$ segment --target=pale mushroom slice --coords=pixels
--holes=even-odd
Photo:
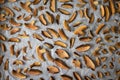
[[[64,29],[59,29],[58,32],[62,40],[68,40],[68,37],[63,30]]]
[[[62,49],[58,49],[55,51],[57,55],[61,58],[66,59],[70,58],[70,57],[67,51],[66,51]]]
[[[85,55],[83,57],[86,65],[87,67],[93,69],[91,70],[95,70],[96,67],[93,61],[89,56]]]
[[[50,0],[50,9],[52,12],[56,12],[56,5],[57,1],[55,0]]]
[[[59,68],[55,66],[48,66],[47,69],[49,73],[55,74],[60,72]]]
[[[78,12],[80,16],[81,19],[84,15],[84,12],[81,8]]]
[[[89,44],[84,44],[82,45],[81,45],[77,47],[76,48],[77,51],[80,52],[84,52],[88,51],[91,47],[91,45]]]
[[[104,17],[105,15],[105,9],[104,5],[101,5],[100,8],[101,17]]]
[[[64,48],[66,48],[68,45],[65,43],[59,40],[55,41],[54,40],[54,45],[60,46]]]
[[[74,59],[73,59],[72,63],[73,63],[75,67],[81,68],[81,64],[80,60]]]
[[[43,14],[42,13],[39,17],[40,22],[44,25],[47,25],[47,22]]]
[[[12,70],[12,75],[17,78],[22,79],[24,79],[28,77],[24,74],[20,72],[18,72],[14,70]]]
[[[70,67],[64,62],[58,58],[57,58],[55,59],[54,60],[55,64],[61,68],[64,69],[68,70]]]
[[[27,74],[32,75],[38,75],[42,74],[42,71],[38,69],[31,69],[27,71]]]
[[[28,28],[32,30],[37,30],[38,28],[39,27],[35,25],[35,21],[31,21],[30,23],[26,23],[24,24],[26,28]]]
[[[42,34],[44,37],[52,39],[53,38],[49,32],[47,31],[42,31]]]
[[[110,16],[111,16],[110,11],[108,6],[105,6],[105,21],[107,22],[109,20]]]

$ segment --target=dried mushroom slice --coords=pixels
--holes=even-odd
[[[33,5],[35,5],[39,4],[41,0],[35,0],[31,3],[33,3]]]
[[[43,0],[43,4],[46,5],[48,1],[49,0]]]
[[[46,56],[48,60],[53,62],[54,61],[54,57],[53,59],[52,55],[50,51],[46,50]]]
[[[0,16],[0,21],[5,21],[6,20],[5,15],[6,14],[1,13]]]
[[[57,57],[54,61],[56,65],[63,69],[69,70],[67,69],[71,68],[64,62],[58,58]]]
[[[47,69],[50,73],[55,74],[60,72],[61,71],[57,68],[59,67],[53,66],[48,66]]]
[[[47,28],[48,31],[53,37],[58,38],[59,36],[58,32],[51,28]]]
[[[70,40],[70,48],[72,48],[73,47],[75,42],[75,38],[72,37]]]
[[[63,3],[67,2],[71,2],[73,0],[58,0],[59,2],[63,2]]]
[[[9,8],[4,6],[4,7],[1,8],[4,10],[5,10],[6,14],[10,15],[12,17],[15,15],[13,11]]]
[[[4,35],[0,34],[0,40],[5,41],[6,39],[6,37]]]
[[[84,44],[82,45],[81,45],[77,47],[76,48],[77,51],[79,52],[83,52],[88,51],[91,47],[91,45],[89,44]]]
[[[41,65],[41,63],[39,62],[35,62],[29,66],[32,68],[33,67],[40,67]]]
[[[73,74],[76,80],[82,80],[82,79],[78,72],[73,72]]]
[[[85,42],[89,42],[93,39],[90,37],[82,37],[78,39],[81,41]]]
[[[12,8],[18,12],[22,10],[18,7],[16,6],[13,6],[14,7]]]
[[[10,54],[12,57],[15,53],[14,49],[14,45],[10,45]]]
[[[87,27],[86,25],[82,25],[80,26],[76,29],[74,30],[74,34],[84,35],[85,34],[84,31],[85,29],[86,31]]]
[[[105,9],[104,5],[101,5],[100,8],[101,17],[104,17],[105,15]]]
[[[12,75],[17,78],[22,79],[24,79],[28,77],[24,74],[20,72],[18,72],[14,70],[12,70]]]
[[[59,31],[58,32],[62,40],[68,40],[68,38],[64,31],[62,30],[64,29],[59,29]]]
[[[18,60],[18,59],[14,61],[13,64],[14,65],[23,65],[25,63],[21,60]]]
[[[51,43],[45,42],[44,45],[50,49],[53,49],[54,47]]]
[[[47,25],[47,22],[43,14],[42,13],[39,17],[40,22],[44,25]]]
[[[88,15],[89,12],[87,11],[90,9],[86,8],[84,10],[84,15],[89,21],[90,19],[90,17]]]
[[[50,9],[52,12],[56,12],[56,7],[57,1],[55,0],[50,0]]]
[[[52,14],[47,11],[46,14],[47,19],[49,23],[53,24],[54,20],[54,18]]]
[[[64,28],[69,31],[71,31],[68,21],[64,20],[63,23]]]
[[[16,22],[15,19],[12,18],[9,20],[10,24],[11,24],[15,26],[21,26],[21,23]]]
[[[65,3],[61,5],[61,7],[69,9],[73,8],[73,5],[68,3]]]
[[[12,37],[14,38],[9,38],[8,41],[11,42],[20,42],[20,39],[16,37]]]
[[[10,2],[16,2],[16,0],[7,0]]]
[[[73,63],[75,67],[81,68],[81,64],[80,60],[74,59],[73,59],[72,63]]]
[[[32,17],[31,13],[30,15],[26,16],[24,19],[24,21],[29,21]]]
[[[109,20],[111,13],[110,15],[109,7],[107,6],[105,6],[105,21],[107,22]]]
[[[93,61],[89,56],[85,55],[83,57],[86,65],[87,67],[93,69],[91,70],[95,70],[96,67]]]
[[[93,23],[95,19],[94,13],[91,13],[90,19],[89,23]]]
[[[78,0],[80,3],[85,4],[86,4],[85,0]]]
[[[0,47],[2,52],[5,52],[7,48],[6,47],[4,43],[0,43]]]
[[[66,75],[61,75],[62,80],[72,80],[74,79],[70,76]]]
[[[44,41],[44,38],[40,35],[36,33],[34,33],[33,36],[33,38],[35,38],[39,40],[40,41]]]
[[[55,51],[56,53],[59,57],[65,59],[63,58],[67,59],[70,58],[70,57],[67,51],[66,51],[62,49],[58,49]]]
[[[97,71],[98,78],[103,78],[103,73],[101,71]]]
[[[3,60],[4,56],[0,55],[0,66],[3,62]]]
[[[81,8],[78,12],[80,16],[81,19],[84,15],[84,13],[82,9]]]
[[[69,15],[72,14],[68,11],[64,9],[60,8],[57,9],[63,14],[65,15]]]
[[[60,15],[58,13],[56,16],[56,23],[59,24],[60,22]]]
[[[20,6],[29,13],[31,12],[31,7],[30,9],[31,2],[29,1],[25,2],[27,3],[20,2]]]
[[[69,23],[73,22],[77,16],[77,11],[73,12],[73,13],[69,19],[68,20]]]
[[[20,28],[12,28],[14,29],[10,30],[10,33],[11,35],[15,34],[21,30]]]
[[[96,6],[94,4],[94,0],[89,0],[90,2],[90,6],[95,12],[96,10]]]
[[[114,15],[116,11],[114,3],[114,0],[109,0],[109,3],[112,15]]]
[[[33,15],[35,18],[38,14],[38,9],[36,8],[35,7],[33,11]]]
[[[60,46],[64,48],[66,48],[68,45],[65,43],[59,40],[58,41],[54,41],[54,45]]]
[[[27,74],[32,75],[38,75],[42,74],[42,71],[38,69],[31,69],[27,71]]]
[[[47,31],[42,31],[42,35],[48,38],[52,39],[53,38],[49,32]]]
[[[4,64],[4,70],[8,70],[9,66],[9,60],[7,58]]]
[[[6,0],[0,0],[0,4],[3,4],[5,1]]]
[[[102,23],[100,24],[99,24],[96,30],[96,34],[100,34],[99,33],[101,30],[105,25],[106,24]]]

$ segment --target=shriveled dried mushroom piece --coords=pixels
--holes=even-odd
[[[55,30],[51,28],[47,28],[48,31],[53,37],[58,38],[59,36],[58,32]]]
[[[59,29],[59,31],[58,31],[60,36],[62,40],[68,40],[68,38],[63,29]]]
[[[8,41],[11,42],[20,42],[20,39],[16,37],[12,37],[14,38],[9,38]]]
[[[68,3],[65,3],[61,5],[61,7],[69,9],[73,8],[73,5]]]
[[[18,28],[13,28],[10,32],[11,36],[12,35],[20,31],[22,29]]]
[[[105,21],[107,22],[109,19],[111,15],[109,9],[109,7],[107,6],[105,6]]]
[[[0,55],[0,66],[3,62],[3,60],[4,56]]]
[[[76,80],[82,80],[82,79],[78,72],[73,72],[73,74]]]
[[[13,66],[14,64],[17,65],[23,65],[25,63],[21,60],[16,60],[13,62]]]
[[[0,40],[5,41],[6,39],[6,37],[4,35],[0,34]]]
[[[47,25],[47,22],[43,14],[42,13],[39,17],[40,22],[44,25]]]
[[[46,37],[47,38],[53,39],[52,38],[51,34],[47,31],[42,31],[42,35]]]
[[[71,31],[70,27],[68,23],[68,21],[64,20],[63,25],[66,30]]]
[[[75,28],[74,34],[84,35],[86,33],[83,31],[87,29],[87,26],[86,25],[83,25],[79,26],[76,30]]]
[[[24,20],[25,21],[29,21],[32,17],[32,15],[29,15],[25,17]]]
[[[91,45],[89,44],[84,44],[82,45],[81,45],[77,47],[76,48],[77,51],[79,52],[83,52],[88,51],[91,47]]]
[[[73,47],[75,42],[75,38],[72,37],[70,40],[70,48],[72,48]]]
[[[55,74],[60,72],[58,68],[59,67],[53,66],[48,66],[47,69],[49,72]]]
[[[0,47],[3,53],[4,52],[7,50],[5,44],[4,43],[0,43]]]
[[[54,18],[52,14],[47,11],[46,14],[47,19],[49,23],[53,24],[54,20]]]
[[[81,68],[81,64],[80,60],[74,59],[73,59],[72,63],[73,63],[75,67]]]
[[[15,15],[13,11],[9,8],[4,6],[4,7],[1,8],[4,10],[5,10],[6,14],[11,16],[12,17]]]
[[[73,0],[58,0],[59,2],[63,2],[63,3],[67,2],[71,2]]]
[[[95,11],[96,10],[96,6],[94,4],[94,0],[88,0],[90,1],[90,5],[93,10]]]
[[[39,27],[35,25],[35,21],[31,21],[33,22],[23,24],[26,25],[24,26],[32,30],[37,30],[38,28]]]
[[[32,3],[35,5],[39,4],[41,0],[34,0]]]
[[[59,40],[57,41],[56,42],[55,40],[54,45],[60,46],[64,48],[66,48],[68,45],[65,43]]]
[[[38,69],[31,69],[27,71],[27,74],[32,75],[38,75],[42,74],[42,71]]]
[[[52,55],[50,51],[46,50],[46,56],[48,60],[53,62],[54,61],[54,57],[53,59]]]
[[[56,7],[57,1],[55,0],[50,0],[50,9],[52,12],[56,12]]]
[[[96,30],[96,34],[99,34],[100,30],[106,25],[104,23],[100,23],[102,24],[99,24]]]
[[[16,26],[21,26],[21,23],[16,22],[15,19],[11,18],[9,22],[13,25]]]
[[[24,79],[28,77],[24,74],[20,72],[15,71],[17,70],[12,70],[12,75],[17,78],[22,79]]]
[[[5,21],[6,20],[5,16],[6,15],[1,13],[0,16],[0,21]]]
[[[74,79],[70,76],[66,75],[61,75],[62,80],[72,80]]]
[[[33,36],[33,38],[35,38],[39,40],[40,41],[44,41],[44,38],[40,35],[36,33],[34,33]]]
[[[77,16],[77,11],[75,11],[68,20],[69,23],[73,22]]]
[[[60,8],[57,9],[63,14],[65,15],[69,15],[72,14],[68,11],[64,9]]]
[[[9,60],[7,58],[4,64],[4,70],[8,70],[9,66]]]

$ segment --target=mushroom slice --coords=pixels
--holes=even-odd
[[[3,60],[4,56],[0,55],[0,66],[3,62]]]
[[[47,19],[49,23],[53,24],[54,20],[54,18],[52,14],[50,14],[47,10],[46,15]]]
[[[114,15],[116,11],[115,10],[115,6],[113,0],[109,0],[109,3],[112,15]]]
[[[51,43],[45,42],[44,45],[50,49],[53,49],[54,47]]]
[[[54,59],[51,54],[50,51],[46,50],[46,56],[48,60],[53,62],[54,60]]]
[[[58,31],[60,36],[62,40],[68,40],[68,38],[64,31],[62,30],[64,29],[59,29],[59,31]]]
[[[73,73],[73,74],[76,80],[82,80],[79,74],[80,73],[74,72]]]
[[[90,42],[92,40],[91,37],[82,37],[78,39],[81,41],[86,42]]]
[[[79,52],[83,52],[87,51],[91,48],[90,44],[85,44],[81,45],[77,47],[76,48],[77,51]]]
[[[20,39],[16,37],[12,37],[14,38],[9,38],[8,41],[11,42],[20,42]]]
[[[27,77],[25,74],[18,72],[14,70],[12,70],[12,75],[17,78],[22,79],[28,78]]]
[[[28,15],[28,16],[24,18],[24,21],[29,21],[32,17],[32,15]]]
[[[6,51],[6,47],[4,43],[0,43],[0,45],[2,52],[5,52]]]
[[[33,16],[36,17],[38,13],[38,9],[36,8],[34,8],[33,12]]]
[[[4,64],[4,70],[8,70],[9,66],[9,60],[7,58]]]
[[[56,21],[58,25],[60,21],[60,15],[58,13],[56,16]]]
[[[100,34],[99,33],[101,30],[105,25],[106,24],[102,23],[100,24],[99,24],[96,30],[96,34]]]
[[[68,47],[66,46],[68,45],[63,42],[59,40],[58,40],[54,42],[54,45],[57,45],[62,47],[64,48]]]
[[[86,4],[85,0],[78,0],[80,3],[85,4]]]
[[[62,80],[72,80],[74,79],[70,76],[66,75],[61,75]]]
[[[71,2],[73,0],[58,0],[59,2],[63,2],[63,3],[67,2]]]
[[[5,41],[6,39],[6,37],[4,35],[0,34],[0,40]]]
[[[48,38],[52,39],[52,38],[51,34],[47,31],[42,31],[42,35]]]
[[[44,5],[46,5],[48,1],[49,0],[43,0]]]
[[[84,35],[84,32],[83,31],[87,29],[87,26],[86,25],[83,25],[79,26],[76,30],[75,28],[74,34],[77,34]]]
[[[105,14],[106,12],[105,19],[106,23],[109,19],[110,17],[110,12],[108,6],[105,6]]]
[[[22,29],[18,28],[13,28],[10,32],[11,36],[12,35],[20,31]]]
[[[55,66],[48,66],[47,69],[50,73],[55,74],[60,72],[60,70]]]
[[[73,8],[73,5],[68,3],[65,3],[61,5],[61,7],[69,9]]]
[[[33,67],[38,67],[42,64],[39,62],[35,62],[29,66],[32,68]]]
[[[58,58],[57,57],[54,61],[56,65],[63,69],[64,69],[68,70],[69,68],[69,66],[64,62]]]
[[[16,26],[21,26],[21,23],[16,22],[12,17],[9,22],[13,25]]]
[[[6,0],[0,0],[0,4],[3,4],[5,1]]]
[[[98,78],[103,78],[103,73],[101,71],[97,71]]]
[[[0,21],[5,21],[6,20],[5,16],[6,15],[1,13],[0,16]]]
[[[70,40],[70,48],[72,48],[73,47],[75,42],[75,38],[72,37]]]
[[[9,8],[4,6],[4,7],[1,8],[4,9],[8,15],[9,14],[12,18],[14,15],[13,11]]]
[[[47,25],[47,22],[43,14],[42,13],[39,17],[40,22],[44,25]]]
[[[20,2],[21,7],[29,13],[31,12],[31,8],[30,7],[31,2],[29,1],[25,2],[27,3]]]
[[[96,65],[99,66],[100,66],[101,63],[99,57],[96,57]]]
[[[101,5],[100,8],[101,17],[104,17],[105,15],[105,9],[104,5]]]
[[[94,4],[94,0],[90,0],[90,5],[93,10],[96,11],[96,6]]]
[[[38,28],[39,27],[35,25],[35,21],[31,21],[33,22],[23,24],[26,25],[24,26],[32,30],[37,30]]]
[[[67,59],[70,58],[70,57],[67,51],[66,51],[62,49],[58,49],[55,51],[56,53],[59,57],[65,59],[63,58]]]
[[[73,63],[75,67],[81,68],[81,64],[80,60],[74,59],[73,59],[72,63]]]
[[[47,51],[39,46],[36,47],[36,52],[39,60],[44,61],[45,61],[45,59],[43,55],[43,54]]]
[[[17,65],[23,65],[25,63],[21,60],[16,60],[13,62],[13,66],[14,64]]]
[[[15,53],[14,49],[14,45],[10,45],[10,54],[12,57]]]
[[[89,58],[89,56],[85,55],[83,57],[86,65],[87,67],[93,69],[91,70],[95,70],[95,65],[92,60],[92,59]]]
[[[18,34],[18,37],[23,38],[29,38],[29,35],[27,34],[26,33],[24,30],[23,34]]]
[[[38,5],[36,4],[40,3],[41,0],[35,0],[31,3],[33,3],[33,5]]]
[[[80,16],[81,19],[84,15],[84,14],[83,10],[79,10],[78,12]]]
[[[89,23],[93,23],[95,19],[95,17],[93,13],[92,12]]]
[[[77,15],[77,11],[73,12],[73,13],[69,19],[68,20],[69,23],[73,22],[75,19]]]
[[[89,21],[90,19],[88,15],[89,12],[87,11],[90,9],[86,8],[84,10],[84,15]]]
[[[17,18],[17,20],[19,20],[23,19],[24,15],[23,13],[23,15],[19,15]]]
[[[73,25],[73,27],[76,27],[80,25],[82,23],[78,21],[77,23],[76,21]]]
[[[58,38],[59,36],[58,32],[51,28],[47,28],[48,31],[53,37]]]
[[[38,75],[42,74],[42,71],[41,71],[37,69],[31,69],[27,71],[27,74],[32,75]]]
[[[57,11],[56,10],[56,2],[57,4],[56,0],[50,0],[50,10],[53,12]]]
[[[64,20],[63,23],[64,28],[69,31],[71,31],[70,28],[69,23],[68,25],[68,21]]]
[[[68,11],[64,9],[58,8],[58,9],[62,14],[66,15],[70,15],[71,13]]]
[[[20,11],[22,10],[18,7],[16,6],[13,6],[13,9],[19,12]]]
[[[44,38],[40,35],[36,33],[34,33],[33,36],[33,38],[35,38],[39,40],[40,41],[44,41]]]
[[[115,46],[119,49],[120,47],[120,42],[116,42]]]
[[[16,2],[16,0],[7,0],[10,2]]]

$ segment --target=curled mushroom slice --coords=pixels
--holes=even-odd
[[[12,37],[14,38],[9,38],[8,41],[11,42],[20,42],[20,39],[16,37]]]
[[[19,15],[17,18],[17,20],[19,20],[23,19],[24,15],[23,13],[23,15]]]
[[[44,41],[44,38],[40,35],[36,33],[34,33],[33,36],[33,38],[35,38],[39,40],[40,41]]]
[[[50,0],[50,10],[53,12],[57,11],[56,10],[56,2],[57,4],[56,0]]]
[[[51,28],[47,28],[48,31],[53,37],[58,38],[59,36],[58,32]]]
[[[53,62],[54,58],[52,56],[51,52],[47,50],[46,51],[46,56],[48,60]]]
[[[80,73],[74,72],[73,73],[73,74],[76,80],[82,80],[80,75],[78,74]]]
[[[10,54],[12,57],[15,53],[14,49],[14,45],[10,45]]]
[[[29,1],[25,2],[27,3],[20,2],[21,7],[29,13],[31,12],[31,8],[30,7],[31,2]]]
[[[76,27],[80,25],[82,23],[78,21],[77,23],[76,21],[73,25],[73,27]]]
[[[120,47],[120,42],[116,42],[115,46],[119,49]]]
[[[88,15],[89,12],[87,11],[90,9],[86,8],[84,10],[84,15],[89,21],[90,19],[90,17]]]
[[[66,75],[61,75],[62,80],[72,80],[74,79],[70,76]]]
[[[2,52],[5,52],[6,51],[6,47],[4,43],[0,43],[0,45]]]
[[[68,11],[64,9],[58,8],[58,9],[62,14],[66,15],[70,15],[71,13]]]
[[[0,55],[0,66],[3,62],[3,60],[4,56]]]
[[[114,15],[116,11],[115,8],[114,1],[113,0],[109,0],[109,3],[112,15]]]
[[[27,71],[27,74],[32,75],[38,75],[42,74],[42,71],[41,71],[37,69],[31,69]]]
[[[38,9],[36,8],[35,7],[33,11],[33,15],[35,18],[38,14]]]
[[[43,0],[43,4],[46,5],[48,1],[49,0]]]
[[[18,28],[13,28],[10,32],[11,36],[12,35],[20,31],[22,29]]]
[[[32,68],[33,67],[38,67],[42,64],[39,62],[35,62],[29,66]]]
[[[101,17],[104,17],[105,15],[105,9],[104,5],[101,5],[100,8]]]
[[[83,10],[79,10],[78,12],[80,16],[81,19],[84,15],[84,14]]]
[[[18,37],[23,38],[29,38],[29,35],[24,31],[22,34],[18,34]]]
[[[73,22],[75,19],[77,15],[77,11],[73,12],[73,13],[69,19],[68,20],[69,23]]]
[[[6,39],[6,37],[4,35],[0,34],[0,40],[5,41]]]
[[[58,68],[55,66],[48,66],[47,69],[50,73],[55,74],[60,72]]]
[[[100,66],[101,62],[99,58],[97,56],[96,59],[96,65],[99,66]]]
[[[101,30],[105,25],[106,24],[102,23],[100,24],[99,24],[96,30],[96,34],[100,34],[99,33]]]
[[[89,23],[93,23],[95,19],[95,17],[93,13],[91,13],[90,19]]]
[[[72,37],[70,40],[70,48],[72,48],[73,47],[75,42],[75,38]]]
[[[13,66],[14,64],[17,65],[23,65],[25,63],[21,60],[16,60],[13,62]]]
[[[20,26],[22,24],[17,22],[12,18],[11,18],[9,22],[13,25],[16,26]]]
[[[33,3],[33,5],[38,5],[36,4],[40,3],[41,0],[35,0],[31,3]]]
[[[61,60],[57,58],[54,60],[54,61],[56,65],[63,69],[67,69],[68,70],[70,68],[66,63]]]
[[[105,6],[105,21],[107,22],[109,20],[110,16],[110,12],[108,6]]]
[[[5,16],[6,15],[1,13],[0,16],[0,21],[5,21],[6,20]]]
[[[52,38],[51,34],[47,31],[42,31],[42,35],[48,38],[52,39]]]
[[[90,42],[92,40],[91,37],[82,37],[78,39],[81,41],[86,42]]]
[[[63,23],[64,28],[69,31],[71,31],[70,28],[68,21],[64,20]]]
[[[73,63],[75,67],[81,68],[81,64],[80,60],[74,59],[73,59],[72,63]]]
[[[5,9],[6,13],[6,14],[10,15],[12,18],[14,15],[13,11],[9,8],[4,6],[5,7],[2,7],[4,11]]]
[[[8,70],[9,66],[9,60],[7,58],[4,64],[4,70]]]
[[[74,34],[78,34],[82,35],[86,34],[84,32],[85,29],[86,31],[87,27],[86,25],[83,25],[79,26],[76,30],[75,28]]]
[[[86,65],[87,67],[93,69],[91,70],[95,70],[95,65],[92,60],[92,59],[89,58],[89,56],[85,55],[83,57]]]
[[[59,29],[59,31],[58,31],[60,36],[62,40],[68,40],[68,38],[64,31],[62,30],[64,29]]]
[[[18,7],[16,6],[13,6],[13,9],[19,12],[20,11],[22,10]]]
[[[60,46],[64,48],[68,47],[67,46],[67,44],[59,40],[57,41],[56,42],[55,40],[54,45]]]
[[[44,45],[50,49],[53,49],[54,47],[51,43],[45,42]]]
[[[106,34],[108,35],[105,35],[104,39],[108,42],[112,42],[111,38],[114,37],[110,34]]]
[[[67,2],[71,2],[73,0],[58,0],[59,2],[63,2],[63,3]]]
[[[24,79],[28,77],[24,74],[20,72],[18,72],[14,70],[12,70],[12,75],[17,78],[22,79]]]
[[[94,4],[94,0],[90,0],[90,4],[91,8],[95,11],[96,10],[96,6]]]
[[[65,3],[61,5],[61,7],[69,9],[73,8],[73,5],[68,3]]]
[[[81,45],[77,47],[76,48],[77,51],[79,52],[83,52],[88,51],[91,47],[91,45],[89,44],[84,44],[82,45]]]
[[[40,22],[44,25],[47,25],[47,22],[43,14],[42,13],[39,17]]]
[[[68,59],[70,57],[67,51],[66,51],[62,49],[58,49],[55,51],[56,53],[59,57],[65,59],[63,58]]]
[[[37,30],[38,28],[39,27],[35,25],[35,21],[31,21],[33,22],[23,24],[26,25],[24,26],[32,30]]]
[[[97,74],[99,78],[103,78],[103,73],[101,71],[97,71]]]
[[[47,19],[49,23],[53,24],[54,20],[54,18],[52,14],[50,14],[47,10],[46,15]]]
[[[24,20],[25,21],[29,21],[32,17],[32,15],[29,15],[25,17]]]
[[[56,16],[56,21],[58,25],[60,22],[60,15],[58,13]]]

